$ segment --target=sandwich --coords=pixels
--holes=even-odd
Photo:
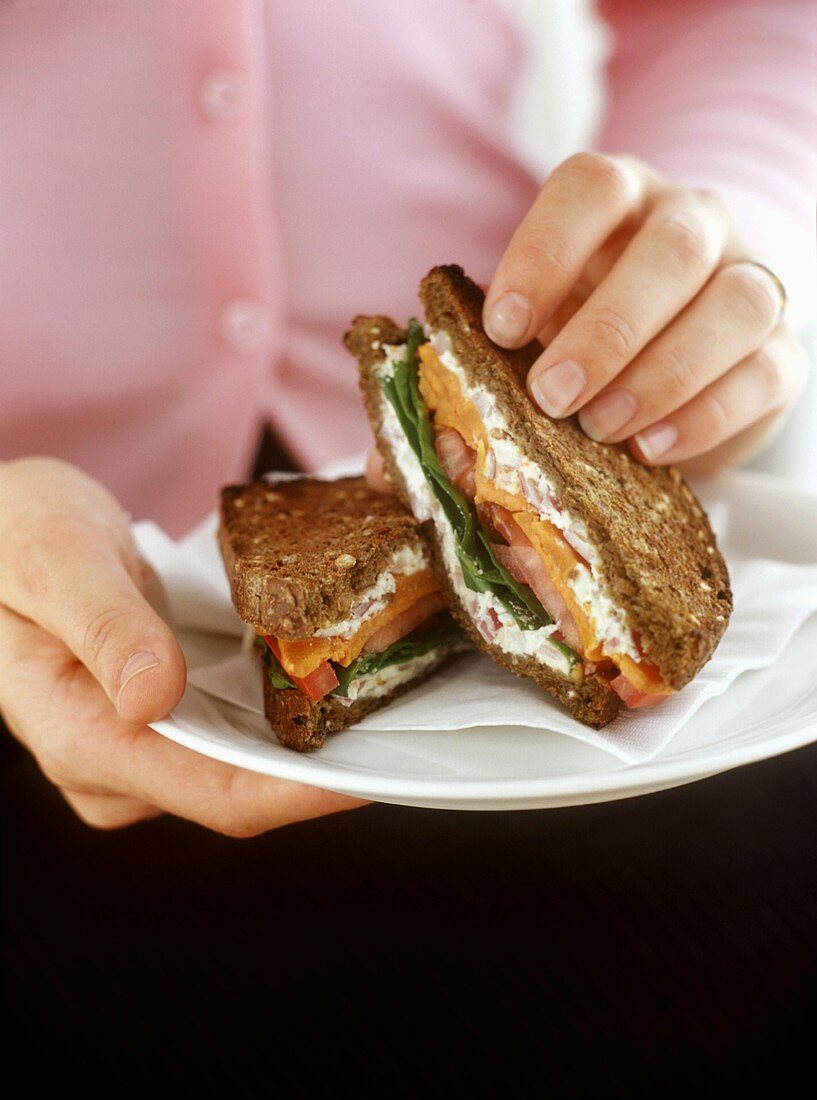
[[[259,481],[222,489],[218,540],[236,610],[249,629],[262,664],[265,712],[280,743],[303,753],[321,748],[329,732],[345,729],[427,677],[463,647],[464,638],[449,614],[425,543],[414,519],[395,499],[373,491],[361,477],[324,481],[304,477],[285,481]]]
[[[690,681],[710,657],[727,625],[732,606],[728,574],[704,511],[675,468],[647,468],[632,458],[624,445],[603,445],[586,437],[575,418],[553,421],[534,407],[524,388],[528,370],[542,349],[536,341],[517,351],[502,350],[486,336],[481,321],[484,295],[458,266],[435,267],[421,282],[420,297],[425,311],[426,329],[413,320],[405,329],[386,316],[357,317],[344,342],[358,360],[364,399],[387,473],[400,498],[428,531],[436,570],[453,614],[475,645],[514,673],[532,678],[583,723],[600,729],[624,706],[634,708],[658,704]]]

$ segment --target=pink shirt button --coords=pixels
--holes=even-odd
[[[247,353],[259,350],[269,340],[270,330],[269,318],[266,311],[259,303],[249,300],[238,299],[229,303],[222,312],[220,320],[220,333],[227,343],[237,351]]]
[[[199,99],[202,109],[207,117],[212,120],[226,119],[237,114],[242,106],[244,87],[241,77],[236,73],[229,70],[221,70],[212,73],[202,84],[199,90]]]

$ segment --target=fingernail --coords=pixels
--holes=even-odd
[[[652,461],[671,449],[678,439],[678,432],[676,428],[668,423],[651,427],[640,433],[636,434],[635,441],[645,458]]]
[[[536,403],[548,414],[555,417],[562,415],[584,390],[587,384],[587,376],[583,367],[575,361],[566,360],[559,363],[533,378],[529,384]]]
[[[515,291],[505,295],[490,308],[485,319],[485,329],[490,339],[501,345],[514,344],[522,340],[528,331],[532,318],[532,308],[527,300]]]
[[[146,651],[137,651],[130,656],[125,663],[120,673],[117,699],[119,700],[125,688],[137,675],[155,667],[160,663],[154,652]]]
[[[579,413],[579,420],[582,428],[589,437],[600,442],[615,434],[631,420],[637,409],[637,399],[627,390],[614,390],[596,399]]]

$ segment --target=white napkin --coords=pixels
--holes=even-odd
[[[640,711],[625,711],[602,731],[593,731],[569,717],[554,701],[531,682],[513,676],[480,654],[470,653],[445,672],[361,722],[359,727],[384,731],[465,729],[474,726],[515,725],[557,731],[601,748],[629,763],[643,762],[657,755],[705,701],[724,692],[742,672],[772,665],[806,619],[817,611],[817,564],[798,564],[763,558],[730,560],[727,556],[736,609],[713,659],[690,685],[658,707]],[[166,589],[175,628],[213,636],[213,649],[221,658],[199,665],[188,675],[191,683],[211,696],[262,714],[261,680],[256,656],[240,651],[243,625],[235,614],[215,537],[217,521],[214,513],[182,541],[174,542],[153,523],[138,523],[133,530],[142,554],[156,570]],[[716,497],[705,503],[720,542],[726,544],[732,515],[730,503]],[[235,636],[235,655],[223,660],[224,635]]]

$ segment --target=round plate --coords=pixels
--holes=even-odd
[[[706,702],[659,756],[644,764],[624,764],[604,751],[561,734],[518,727],[486,727],[466,730],[383,732],[351,729],[331,738],[318,754],[301,755],[280,746],[263,718],[208,696],[189,684],[183,700],[168,718],[152,724],[160,733],[197,752],[251,770],[385,802],[436,808],[502,810],[578,805],[640,795],[686,783],[791,750],[817,740],[817,616],[811,616],[773,667],[743,674],[724,695]],[[707,508],[716,507],[719,496],[728,496],[733,518],[724,547],[727,558],[762,556],[809,563],[816,558],[817,494],[756,474],[736,473],[699,492]],[[213,660],[213,639],[187,635],[180,638],[192,668],[201,661],[204,651]],[[223,640],[224,656],[235,650],[235,640]]]

